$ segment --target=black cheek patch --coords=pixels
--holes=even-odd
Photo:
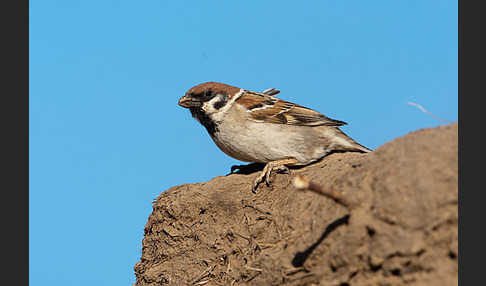
[[[214,103],[213,107],[216,109],[218,109],[218,110],[226,104],[226,102],[224,101],[219,101],[215,103]]]
[[[226,96],[224,96],[221,100],[214,103],[213,106],[214,108],[218,110],[224,106],[225,106],[228,100]]]

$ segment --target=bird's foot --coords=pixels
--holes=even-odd
[[[272,172],[277,171],[275,172],[282,173],[290,173],[289,167],[285,166],[287,164],[291,165],[297,162],[297,160],[293,159],[286,159],[284,160],[279,160],[270,162],[266,164],[264,168],[256,178],[254,181],[252,188],[252,192],[256,194],[256,189],[258,188],[259,184],[265,181],[266,185],[270,186],[271,182],[271,178]]]

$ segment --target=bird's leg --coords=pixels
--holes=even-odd
[[[290,158],[291,159],[286,159],[274,161],[267,163],[266,165],[259,175],[258,175],[253,184],[252,190],[255,192],[259,184],[264,181],[268,185],[266,186],[270,185],[271,181],[271,175],[272,171],[284,171],[289,172],[289,170],[286,165],[292,165],[298,162],[296,159]]]

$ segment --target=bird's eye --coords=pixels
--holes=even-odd
[[[202,99],[200,100],[204,102],[211,100],[214,96],[212,90],[206,90],[206,91],[198,95],[198,98]]]

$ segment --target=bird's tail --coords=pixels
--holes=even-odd
[[[362,152],[364,153],[368,153],[374,151],[356,142],[354,142],[357,149]]]
[[[342,131],[338,128],[336,128],[337,133],[335,139],[336,143],[344,150],[342,151],[354,151],[366,153],[368,153],[374,151],[358,143],[347,135]]]

